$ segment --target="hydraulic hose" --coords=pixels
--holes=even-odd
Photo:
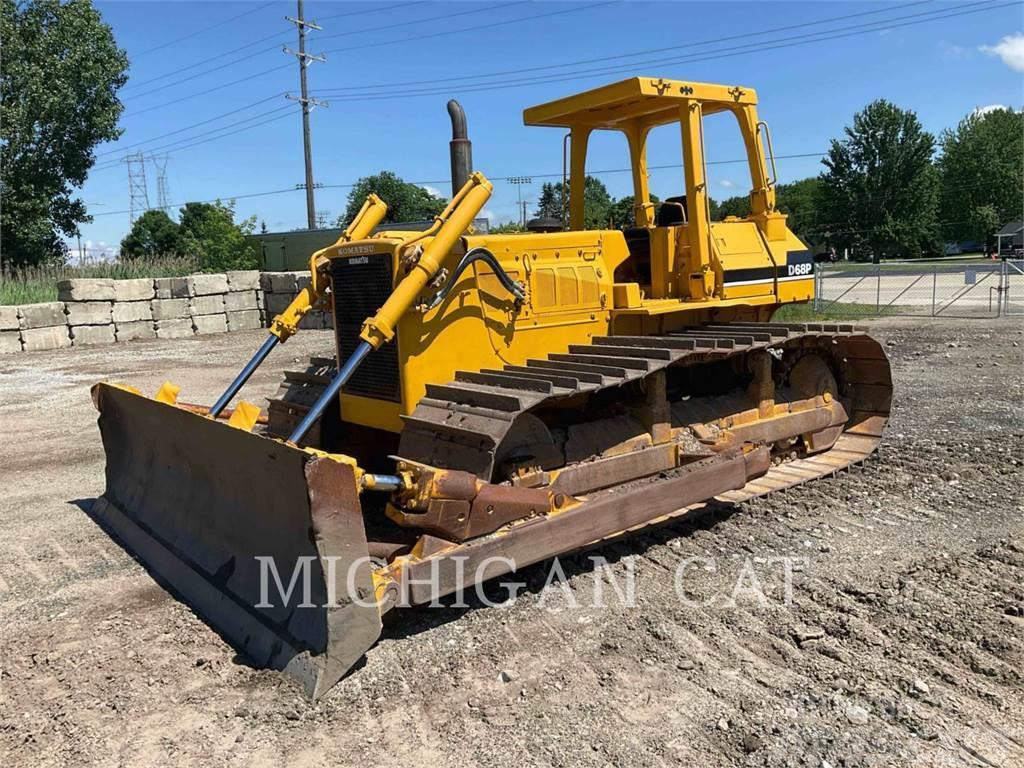
[[[425,311],[429,311],[442,303],[452,290],[465,270],[473,263],[481,260],[491,267],[502,286],[519,301],[525,301],[526,297],[524,288],[507,274],[493,254],[485,248],[478,247],[470,250],[463,256],[452,275],[443,288],[437,292],[434,296],[425,306]]]

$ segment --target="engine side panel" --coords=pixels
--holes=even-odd
[[[395,341],[377,352],[379,365],[367,366],[363,379],[348,386],[342,395],[342,420],[397,433],[403,431],[403,417],[411,414],[426,393],[427,385],[451,381],[458,370],[475,371],[522,364],[528,359],[566,352],[571,344],[588,344],[595,336],[663,333],[711,321],[767,320],[779,304],[813,298],[813,264],[803,244],[783,226],[782,237],[769,242],[753,221],[714,222],[711,229],[714,243],[708,294],[702,301],[680,294],[686,273],[694,269],[685,250],[677,251],[675,267],[651,271],[676,280],[680,291],[655,291],[649,284],[632,284],[632,291],[622,291],[614,276],[632,258],[622,231],[580,231],[469,236],[443,260],[442,267],[451,274],[469,248],[488,248],[511,278],[527,285],[527,301],[519,307],[488,266],[478,261],[463,273],[443,303],[429,311],[410,310],[399,320]],[[346,272],[336,268],[336,279],[346,282],[335,291],[339,356],[344,359],[357,334],[355,316],[371,314],[384,299],[387,270],[379,265],[389,262],[393,285],[405,275],[400,258],[401,239],[365,240],[365,258],[379,267],[359,263]],[[617,296],[633,295],[627,307],[617,306]],[[442,286],[443,280],[423,294],[424,301]],[[685,235],[676,228],[664,228],[676,237]],[[358,244],[345,246],[346,259]]]

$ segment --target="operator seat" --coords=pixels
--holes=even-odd
[[[685,195],[667,198],[660,204],[655,217],[655,226],[662,227],[684,225],[687,223],[687,199]]]

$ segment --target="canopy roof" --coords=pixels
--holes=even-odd
[[[755,90],[746,87],[700,83],[647,77],[634,77],[526,109],[524,113],[524,124],[529,125],[568,127],[578,126],[605,129],[622,129],[626,124],[637,119],[642,125],[655,126],[679,120],[679,109],[685,101],[702,101],[704,114],[712,114],[729,108],[733,105],[753,105],[757,103]]]

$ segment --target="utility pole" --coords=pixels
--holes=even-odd
[[[312,22],[307,22],[304,17],[304,0],[297,0],[297,16],[285,18],[296,25],[298,32],[298,50],[294,51],[286,47],[282,50],[286,53],[297,57],[300,68],[300,97],[295,97],[289,94],[285,97],[301,103],[305,170],[305,185],[308,229],[316,229],[316,217],[310,129],[309,117],[312,107],[321,106],[328,106],[327,102],[308,97],[307,68],[312,61],[325,61],[325,56],[306,53],[306,39],[307,29],[321,30],[321,27]]]

